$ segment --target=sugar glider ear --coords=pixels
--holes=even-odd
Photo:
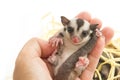
[[[90,28],[91,30],[95,30],[99,24],[90,24]]]
[[[70,21],[70,20],[63,16],[61,16],[61,21],[64,26],[68,25]]]

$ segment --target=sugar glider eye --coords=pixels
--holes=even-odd
[[[88,31],[83,31],[82,34],[83,37],[86,37],[88,35]]]
[[[71,27],[67,27],[67,31],[70,33],[72,33],[74,30],[75,29]]]

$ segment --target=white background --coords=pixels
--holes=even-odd
[[[57,18],[58,18],[62,15],[66,16],[70,18],[74,17],[76,15],[80,12],[85,11],[87,11],[91,13],[93,17],[97,17],[102,20],[103,24],[103,26],[110,26],[115,30],[116,30],[120,31],[119,29],[120,25],[120,1],[118,0],[0,0],[0,80],[5,80],[7,76],[8,77],[12,76],[13,71],[14,67],[15,60],[20,50],[27,40],[28,40],[33,37],[40,37],[40,35],[44,34],[44,28],[45,27],[41,26],[41,17],[45,14],[50,12],[51,13]]]

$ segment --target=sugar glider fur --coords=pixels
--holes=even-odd
[[[75,80],[79,79],[80,75],[84,69],[88,66],[89,62],[88,58],[87,57],[89,53],[93,48],[96,42],[97,38],[97,36],[100,36],[101,34],[97,27],[98,24],[91,24],[87,21],[82,19],[76,18],[70,20],[63,16],[61,16],[61,21],[64,27],[57,32],[54,36],[49,39],[49,43],[53,45],[51,46],[57,46],[57,48],[53,53],[48,59],[49,62],[53,65],[54,73],[55,76],[54,76],[53,80]]]

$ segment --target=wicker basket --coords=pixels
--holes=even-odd
[[[99,61],[99,63],[97,67],[96,72],[95,72],[93,80],[120,80],[120,38],[117,39],[112,41],[104,48],[103,52]]]

